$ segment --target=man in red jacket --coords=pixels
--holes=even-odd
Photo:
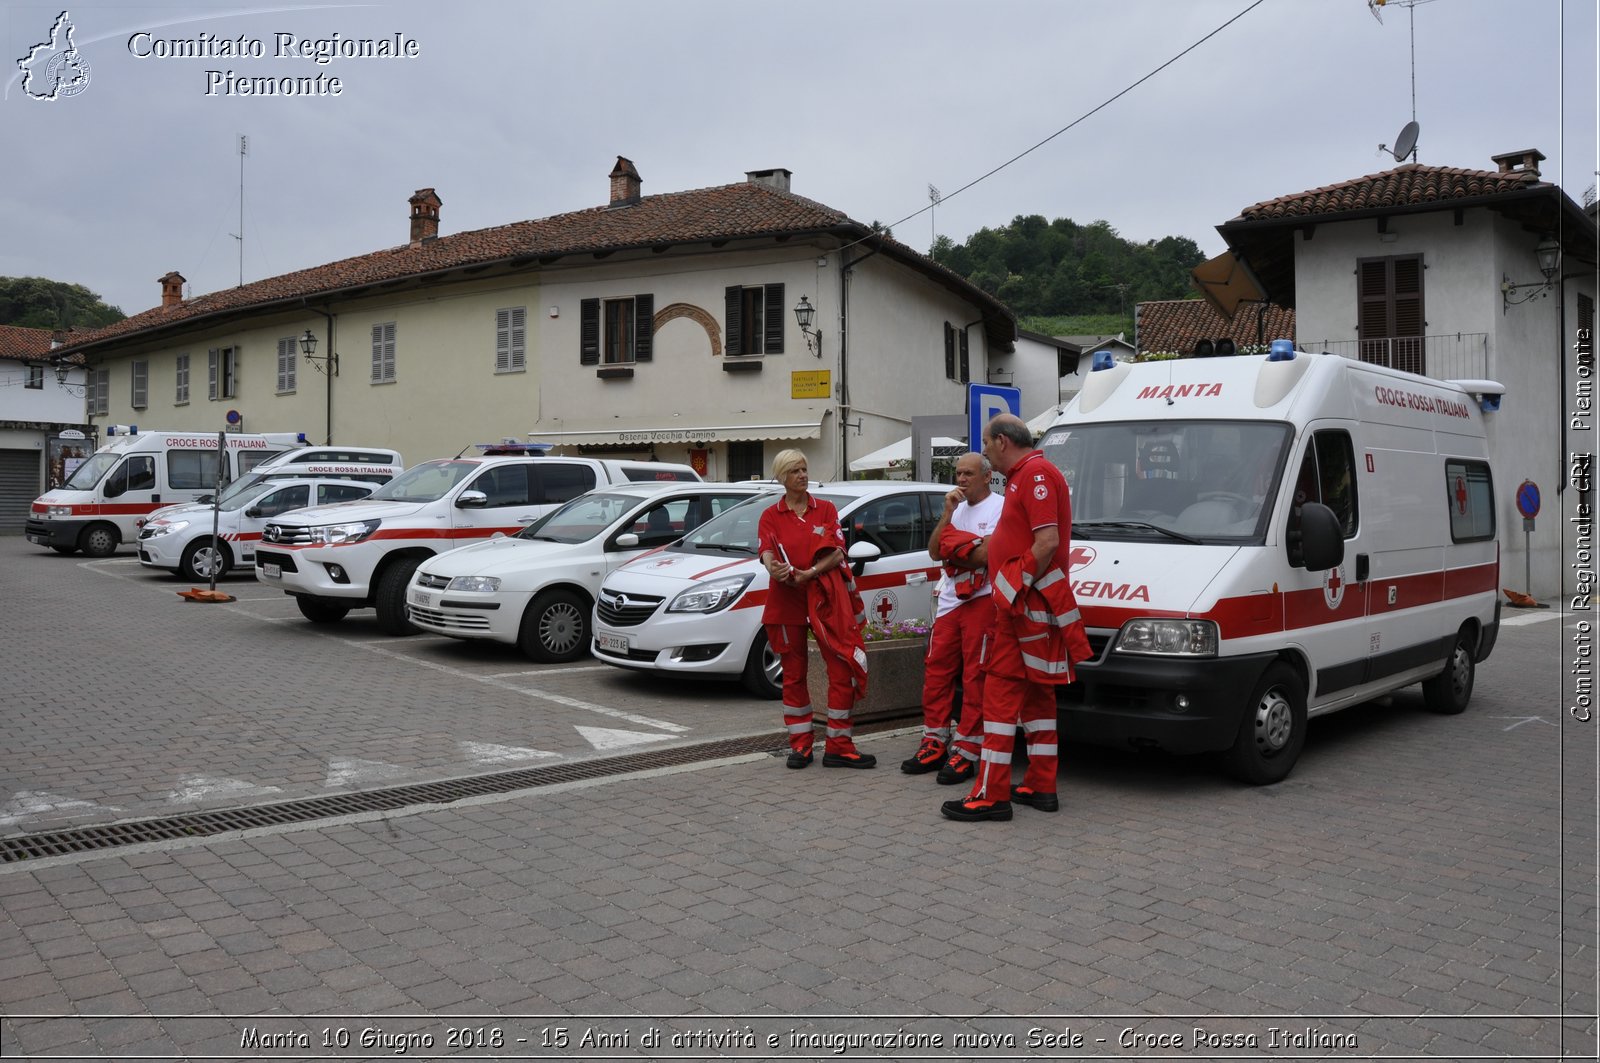
[[[1056,704],[1054,683],[1039,681],[1037,666],[1031,672],[1019,643],[1015,620],[996,590],[996,632],[985,663],[984,732],[982,750],[973,788],[966,799],[942,803],[942,814],[954,820],[1011,820],[1013,800],[1051,813],[1060,808],[1056,790],[1057,755]],[[1065,581],[1068,566],[1071,520],[1067,483],[1059,469],[1034,447],[1032,433],[1020,418],[1005,413],[992,419],[983,434],[984,457],[1008,479],[998,526],[987,542],[987,569],[991,583],[1004,568],[1019,569],[1030,584]],[[1028,764],[1022,785],[1011,787],[1011,762],[1017,726],[1025,732]],[[1073,608],[1075,645],[1086,646]],[[1058,680],[1070,681],[1070,661]]]

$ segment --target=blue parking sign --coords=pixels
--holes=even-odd
[[[1018,387],[968,383],[969,445],[972,451],[982,451],[982,430],[994,416],[1005,412],[1021,417],[1021,393]]]

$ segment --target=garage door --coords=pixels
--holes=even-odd
[[[39,450],[12,450],[0,449],[0,534],[22,534],[31,502],[42,493]]]

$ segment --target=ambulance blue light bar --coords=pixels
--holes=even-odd
[[[132,436],[137,435],[139,430],[137,425],[113,425],[107,426],[106,433],[108,437],[120,435]]]
[[[513,454],[543,454],[554,448],[555,444],[533,442],[527,443],[507,441],[498,443],[480,443],[475,445],[484,455]]]
[[[1273,362],[1294,360],[1295,356],[1293,341],[1288,339],[1277,339],[1270,342],[1268,361]]]
[[[1091,371],[1095,372],[1115,368],[1115,358],[1110,350],[1102,350],[1094,353],[1092,360]]]

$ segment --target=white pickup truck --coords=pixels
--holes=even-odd
[[[267,524],[255,554],[257,580],[293,596],[302,614],[315,624],[337,623],[355,608],[375,607],[380,630],[398,636],[417,632],[406,612],[406,590],[418,566],[430,556],[513,532],[557,506],[597,486],[617,482],[700,481],[699,475],[687,464],[545,456],[538,445],[484,445],[482,456],[432,460],[411,468],[366,499],[334,506],[302,509]]]

